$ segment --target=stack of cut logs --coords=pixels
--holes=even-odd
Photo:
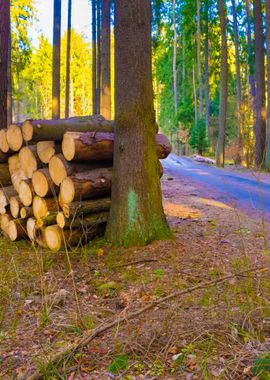
[[[55,120],[28,120],[20,124],[12,124],[6,129],[0,130],[0,201],[1,229],[5,235],[14,241],[26,238],[44,248],[48,248],[56,252],[62,248],[85,243],[103,232],[107,221],[110,205],[114,134],[114,125],[112,121],[108,121],[100,116],[84,117]],[[163,134],[156,134],[156,140],[157,154],[160,159],[167,157],[171,149],[168,139]]]

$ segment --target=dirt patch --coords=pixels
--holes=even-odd
[[[262,370],[268,370],[263,355],[269,352],[270,310],[270,286],[268,270],[238,276],[223,284],[203,289],[164,303],[135,319],[115,328],[94,340],[90,345],[57,367],[46,368],[45,364],[51,356],[68,345],[79,340],[87,332],[104,323],[126,315],[170,293],[252,267],[269,267],[269,226],[209,197],[200,198],[200,188],[166,175],[162,181],[165,210],[174,235],[173,240],[156,242],[144,248],[122,249],[113,249],[101,240],[87,247],[79,248],[68,254],[64,252],[57,254],[29,248],[28,243],[13,245],[1,239],[0,274],[0,349],[0,379],[18,379],[38,368],[43,372],[46,379],[181,379],[252,379]]]

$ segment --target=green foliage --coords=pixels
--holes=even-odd
[[[257,358],[254,362],[252,369],[252,373],[257,376],[259,380],[269,380],[270,376],[270,353],[268,353],[266,354],[261,356]]]
[[[189,142],[192,147],[197,150],[199,154],[201,154],[207,150],[208,146],[208,140],[206,134],[206,130],[205,121],[203,120],[199,120],[193,128],[191,132],[191,134]]]
[[[125,354],[121,354],[117,356],[116,356],[112,363],[109,365],[108,370],[109,372],[113,374],[117,374],[120,372],[129,368],[129,363],[128,356]]]

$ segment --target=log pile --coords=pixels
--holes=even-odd
[[[48,248],[54,252],[81,243],[85,243],[104,232],[109,213],[112,173],[114,137],[114,123],[99,116],[87,116],[55,120],[28,120],[21,124],[12,124],[6,129],[0,130],[0,227],[4,235],[12,241],[27,239],[43,248]],[[166,158],[171,151],[171,147],[167,138],[161,134],[156,134],[156,148],[157,154],[160,159]]]

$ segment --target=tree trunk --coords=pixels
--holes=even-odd
[[[66,84],[65,103],[65,118],[69,118],[69,108],[70,88],[70,61],[71,41],[71,27],[72,7],[72,0],[68,0],[68,15],[67,34],[67,43],[66,62]]]
[[[62,146],[62,151],[65,158],[69,161],[112,161],[113,159],[114,133],[95,133],[91,132],[83,133],[70,132],[65,134],[63,139]],[[169,141],[165,135],[161,134],[156,134],[156,148],[157,154],[159,159],[164,159],[170,154],[171,150],[171,146]]]
[[[178,38],[177,34],[176,19],[175,0],[173,0],[173,24],[174,36],[174,40],[173,63],[173,71],[174,91],[174,111],[176,115],[177,113],[178,105],[177,86],[177,38]]]
[[[110,25],[110,10],[111,0],[102,0],[102,25],[101,56],[101,66],[102,88],[102,110],[101,114],[105,117],[103,118],[110,120],[111,118],[111,77],[110,73],[111,65],[111,50],[110,52],[111,47],[110,40],[111,36]]]
[[[192,70],[192,80],[193,88],[194,104],[194,123],[196,127],[198,120],[197,103],[197,91],[196,87],[195,72],[194,65],[193,63]]]
[[[202,87],[201,58],[201,12],[200,8],[201,4],[200,0],[197,0],[197,59],[198,71],[199,91],[199,119],[202,120],[203,114],[203,91]]]
[[[209,91],[209,2],[210,1],[206,0],[206,17],[205,44],[205,112],[206,132],[206,137],[209,138],[209,110],[210,106]]]
[[[226,29],[227,23],[226,16],[226,12],[224,2],[224,0],[218,0],[219,12],[221,31],[221,37],[222,41],[221,46],[221,61],[220,84],[220,99],[219,122],[219,126],[217,146],[216,153],[216,162],[217,166],[224,167],[224,163],[225,157],[224,158],[225,144],[225,136],[226,122],[227,108],[228,86],[228,51]]]
[[[52,120],[28,120],[23,123],[22,130],[23,137],[26,142],[30,142],[45,141],[51,139],[56,142],[62,141],[63,137],[66,132],[87,132],[91,131],[96,132],[114,132],[114,123],[111,121],[107,121],[102,117],[94,116],[92,117],[72,118],[68,119]]]
[[[11,62],[11,32],[10,30],[9,36],[8,55],[8,75],[7,94],[7,126],[8,126],[13,123],[12,122],[13,118],[12,113],[12,107],[13,103],[12,98],[12,81]]]
[[[116,126],[114,150],[114,161],[112,189],[112,204],[107,232],[107,237],[115,244],[120,244],[126,246],[146,244],[155,239],[164,238],[170,235],[163,209],[159,176],[159,164],[156,153],[155,142],[155,135],[157,131],[153,101],[151,49],[151,4],[149,0],[115,0],[115,84]]]
[[[53,37],[53,64],[52,87],[52,119],[60,119],[60,66],[61,34],[61,0],[54,0],[54,14]]]
[[[111,194],[111,189],[112,169],[108,168],[103,168],[101,169],[91,170],[84,172],[75,174],[64,179],[60,187],[59,201],[61,206],[72,203],[74,201],[107,196]]]
[[[253,45],[251,29],[251,25],[250,4],[250,0],[246,0],[246,4],[247,26],[247,36],[248,54],[249,76],[250,89],[250,93],[252,97],[252,106],[254,122],[254,127],[255,129],[256,117],[255,119],[256,111],[256,88],[254,75],[255,73],[255,63],[253,49]]]
[[[255,52],[256,74],[257,91],[256,92],[256,114],[255,137],[256,140],[255,145],[255,164],[257,168],[262,168],[264,165],[265,151],[266,129],[266,120],[265,97],[265,79],[264,56],[264,39],[263,30],[262,11],[262,7],[261,0],[254,0],[254,21],[255,43]]]
[[[100,110],[101,90],[101,0],[97,0],[97,73],[96,92],[97,109],[96,113],[100,115]]]
[[[235,54],[236,72],[236,79],[237,101],[237,110],[238,132],[238,144],[237,149],[238,147],[237,155],[235,159],[235,163],[239,165],[241,165],[242,161],[243,150],[242,131],[242,126],[241,105],[242,101],[241,80],[241,69],[240,65],[239,46],[238,24],[236,7],[235,4],[235,0],[232,0],[232,9],[233,17],[234,35]]]
[[[9,47],[10,25],[10,0],[6,0],[4,1],[0,1],[0,48],[1,46],[0,53],[0,79],[1,77],[0,84],[0,129],[7,127],[7,102],[8,80],[8,59],[9,55],[8,53]]]
[[[96,44],[97,40],[96,33],[96,0],[92,0],[92,111],[93,115],[97,115],[97,107],[96,90],[97,70],[97,59]]]
[[[267,97],[268,101],[267,108],[267,137],[266,141],[267,145],[266,144],[265,163],[265,167],[269,172],[270,170],[270,3],[268,0],[266,3],[266,27],[267,49]]]

